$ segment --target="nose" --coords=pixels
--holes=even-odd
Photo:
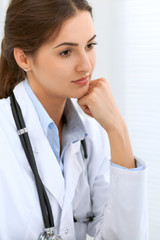
[[[87,53],[85,51],[83,54],[82,52],[78,58],[76,65],[76,71],[80,73],[81,72],[85,73],[86,76],[86,72],[88,74],[90,74],[92,70],[92,64],[90,59]]]

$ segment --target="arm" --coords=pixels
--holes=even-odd
[[[135,162],[134,158],[130,141],[127,129],[125,125],[123,126],[117,128],[117,129],[110,131],[109,131],[108,135],[110,144],[111,152],[111,156],[112,162],[118,165],[128,168],[135,168]]]
[[[95,118],[101,125],[105,129],[108,134],[110,144],[111,152],[111,156],[112,162],[118,165],[128,168],[135,168],[135,163],[131,145],[129,137],[127,128],[123,118],[120,113],[117,107],[115,102],[109,85],[106,79],[102,79],[92,80],[89,87],[88,93],[80,99],[79,98],[78,102],[80,106],[86,114]]]

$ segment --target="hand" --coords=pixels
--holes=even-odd
[[[107,132],[111,130],[115,129],[118,127],[120,127],[121,123],[124,125],[124,121],[118,109],[112,94],[111,89],[107,80],[103,78],[98,79],[90,81],[89,89],[86,95],[78,99],[78,103],[79,105],[86,114],[96,119]]]
[[[103,78],[99,79],[90,81],[89,89],[86,95],[78,99],[78,103],[84,112],[90,116],[96,119],[107,132],[108,134],[110,145],[112,162],[127,168],[135,168],[135,163],[132,149],[126,125],[118,109],[112,94],[109,84],[106,79]]]

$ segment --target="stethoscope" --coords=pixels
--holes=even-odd
[[[54,220],[50,203],[44,186],[39,175],[31,144],[26,126],[24,120],[21,109],[14,95],[14,93],[13,92],[10,98],[11,102],[11,107],[13,115],[17,129],[17,131],[25,153],[31,168],[34,175],[35,180],[41,209],[45,230],[40,234],[39,239],[40,240],[62,240],[61,236],[57,233],[56,228],[54,224]],[[93,222],[94,218],[92,211],[89,217],[83,218],[79,218],[76,214],[74,210],[73,212],[74,222],[85,223]],[[81,144],[83,148],[84,156],[85,160],[88,157],[87,152],[86,144],[85,140],[81,140]]]

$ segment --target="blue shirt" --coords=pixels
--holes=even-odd
[[[69,143],[73,143],[77,141],[79,141],[83,139],[88,135],[83,123],[77,112],[74,107],[70,99],[67,100],[64,111],[64,115],[66,120],[66,122],[63,127],[62,134],[62,152],[60,157],[60,151],[59,134],[58,129],[56,125],[52,119],[50,117],[47,112],[34,93],[29,84],[27,79],[25,79],[24,82],[24,86],[37,112],[40,121],[44,132],[54,153],[61,168],[62,173],[64,173],[63,160],[64,152]],[[111,162],[112,165],[119,168],[126,169],[130,171],[139,171],[144,169],[144,166],[139,164],[136,160],[136,167],[138,168],[128,169],[126,168],[118,165]]]

